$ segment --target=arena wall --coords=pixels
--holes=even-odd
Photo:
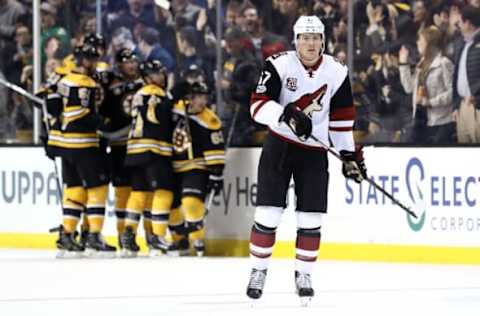
[[[369,147],[364,150],[369,174],[375,181],[418,214],[418,219],[412,218],[367,183],[361,185],[345,180],[340,171],[341,165],[334,157],[330,158],[330,184],[328,213],[323,224],[320,258],[327,259],[480,264],[480,172],[477,167],[480,148],[385,148]],[[2,147],[0,151],[0,248],[54,248],[55,235],[48,234],[48,229],[59,224],[61,219],[61,207],[56,188],[53,163],[44,156],[42,147]],[[228,150],[225,189],[223,194],[215,199],[207,217],[207,249],[211,255],[243,256],[248,255],[248,238],[253,219],[256,196],[256,169],[261,149],[235,149]],[[274,253],[274,257],[292,257],[294,252],[295,222],[293,187],[290,188],[288,206],[277,234],[277,243]],[[113,242],[115,238],[115,223],[110,200],[105,232]]]

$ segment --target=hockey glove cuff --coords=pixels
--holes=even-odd
[[[301,141],[305,141],[311,136],[312,130],[312,123],[310,118],[295,105],[295,103],[289,103],[284,109],[282,114],[279,119],[279,122],[285,122],[292,131]]]
[[[357,147],[355,152],[348,151],[344,150],[339,152],[343,160],[342,172],[345,177],[353,180],[358,183],[362,181],[367,178],[367,171],[363,156],[363,151],[361,147]]]

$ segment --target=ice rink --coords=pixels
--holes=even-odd
[[[268,274],[264,297],[253,305],[245,295],[245,288],[248,280],[250,267],[247,258],[196,258],[192,257],[172,258],[168,257],[127,259],[54,259],[54,252],[42,251],[0,250],[0,316],[25,315],[33,316],[76,315],[223,315],[279,315],[436,315],[480,316],[480,267],[463,265],[428,265],[371,263],[334,261],[319,261],[313,278],[316,295],[309,307],[301,307],[299,300],[294,293],[293,278],[293,260],[273,259]]]

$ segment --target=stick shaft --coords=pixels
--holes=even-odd
[[[409,214],[415,218],[417,218],[417,215],[411,210],[397,199],[390,193],[384,189],[379,185],[372,179],[367,177],[365,180],[386,196],[395,204],[401,208]],[[338,159],[343,163],[345,163],[345,161],[338,152],[337,152],[330,147],[325,144],[317,138],[315,136],[311,135],[310,137],[315,141],[321,145],[330,153]]]
[[[12,83],[9,82],[0,77],[0,84],[1,84],[14,91],[18,93],[32,101],[42,105],[44,104],[44,100],[30,93],[21,87]]]

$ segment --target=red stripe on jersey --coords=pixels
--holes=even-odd
[[[334,111],[330,113],[330,119],[331,121],[348,120],[354,120],[356,115],[355,107],[354,106],[350,106],[350,107],[339,108]]]
[[[275,233],[268,233],[270,234],[263,233],[253,228],[251,234],[250,238],[250,242],[254,245],[258,247],[267,248],[273,247],[273,246],[275,242]]]
[[[267,101],[271,99],[268,96],[264,94],[252,93],[251,96],[250,103],[252,106],[255,102],[260,101]]]
[[[353,127],[329,127],[329,130],[332,131],[345,132],[354,130],[353,129]]]
[[[252,115],[252,118],[256,118],[255,117],[260,109],[261,109],[266,102],[269,102],[266,100],[262,101],[259,101],[261,102],[257,105],[256,106]]]
[[[320,235],[316,236],[297,235],[296,244],[296,248],[305,250],[310,251],[316,251],[319,249],[320,243]]]
[[[260,103],[255,105],[255,108],[252,114],[252,118],[255,118],[256,115],[261,108],[266,102],[270,100],[271,99],[267,96],[263,94],[252,93],[250,103],[252,107],[256,102],[261,101]]]

